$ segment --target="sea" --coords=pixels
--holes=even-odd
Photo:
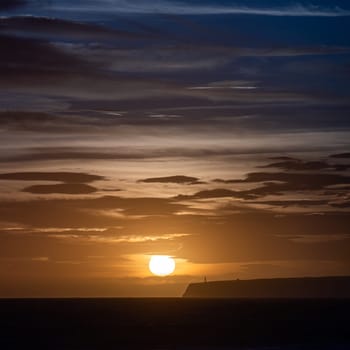
[[[226,350],[230,349],[249,350],[307,350],[311,349],[324,350],[350,350],[350,299],[226,299],[142,298],[132,299],[118,298],[96,299],[0,299],[0,350],[14,349],[87,350],[93,349],[104,350],[116,349],[195,350]]]

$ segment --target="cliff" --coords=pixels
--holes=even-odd
[[[264,279],[246,280],[218,281],[213,282],[195,283],[189,285],[184,293],[183,297],[203,298],[350,298],[350,276],[344,276],[340,277],[315,277],[293,278]]]

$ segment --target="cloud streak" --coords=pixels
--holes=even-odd
[[[90,194],[95,192],[98,190],[94,187],[86,184],[57,184],[55,185],[35,185],[24,188],[22,191],[34,194],[86,194]]]
[[[174,176],[155,178],[149,178],[141,180],[138,182],[151,183],[168,183],[183,184],[187,184],[191,185],[196,184],[200,184],[203,182],[200,182],[198,178],[180,175],[176,175]]]
[[[63,172],[20,172],[16,173],[6,173],[0,174],[0,180],[8,180],[31,181],[50,181],[70,183],[87,183],[95,181],[105,179],[102,176],[83,173]]]
[[[25,4],[28,1],[20,0],[2,0],[0,4],[0,10],[9,10],[14,8],[19,7]]]
[[[183,2],[157,1],[151,4],[147,1],[140,1],[134,2],[122,0],[104,0],[105,8],[116,13],[161,14],[184,15],[224,15],[226,14],[241,15],[276,16],[307,17],[329,17],[350,16],[350,11],[345,10],[338,7],[326,8],[318,6],[297,4],[283,7],[254,7],[234,5],[227,5],[207,4],[195,5]],[[59,10],[93,11],[95,12],[104,11],[102,6],[94,1],[80,6],[66,4],[53,6],[54,9]]]

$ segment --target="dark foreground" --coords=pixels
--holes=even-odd
[[[45,349],[56,350],[97,349],[101,350],[110,349],[214,349],[286,349],[291,350],[298,349],[336,350],[350,349],[350,300],[292,300],[182,299],[92,299],[0,300],[0,349]]]
[[[259,279],[251,280],[212,281],[210,282],[189,284],[183,296],[185,297],[216,298],[241,298],[245,297],[254,298],[325,298],[350,298],[350,276],[341,276],[333,277],[314,277],[292,278]]]

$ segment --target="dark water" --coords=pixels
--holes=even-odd
[[[350,300],[248,300],[182,299],[54,299],[22,300],[0,300],[0,349],[58,349],[63,350],[88,349],[184,349],[188,350],[213,349],[284,349],[288,350],[305,349],[336,350],[350,349]]]

